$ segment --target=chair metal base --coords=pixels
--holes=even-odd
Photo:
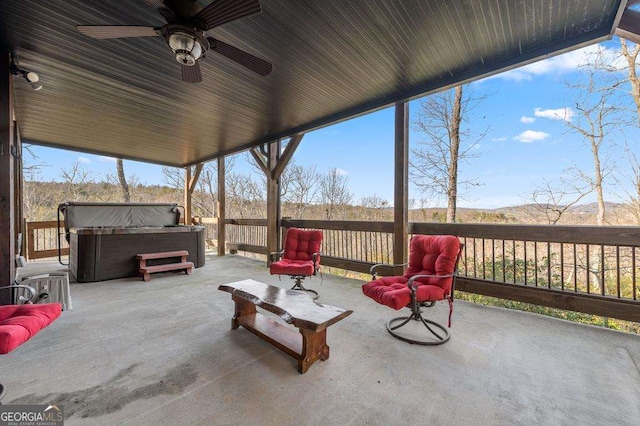
[[[410,316],[393,318],[386,323],[387,330],[394,337],[412,344],[427,345],[439,345],[448,341],[450,337],[448,330],[442,325],[434,321],[423,318],[421,312],[413,312]],[[410,322],[411,320],[420,321],[437,340],[415,340],[399,334],[394,331],[398,329]],[[431,327],[434,326],[443,332],[439,333]]]
[[[295,280],[295,283],[291,289],[294,290],[304,291],[310,294],[311,292],[310,297],[314,300],[318,299],[319,295],[315,290],[305,288],[302,284],[302,280],[306,277],[304,276],[291,276],[291,278]]]
[[[0,405],[2,405],[2,403],[1,401],[5,394],[6,389],[5,387],[1,382],[0,385]]]

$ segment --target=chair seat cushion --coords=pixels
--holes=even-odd
[[[270,273],[273,275],[299,275],[310,276],[314,274],[314,266],[313,261],[309,260],[301,260],[281,259],[281,260],[274,262],[270,265]]]
[[[31,338],[44,328],[50,324],[60,316],[62,305],[59,303],[51,303],[47,304],[38,304],[12,305],[0,306],[0,354],[7,354]]]
[[[402,276],[394,276],[390,277],[384,277],[368,282],[362,286],[363,293],[380,304],[388,306],[397,310],[407,306],[411,300],[411,292],[407,285],[409,278]],[[445,290],[437,285],[418,285],[416,292],[417,302],[444,300],[445,296]]]

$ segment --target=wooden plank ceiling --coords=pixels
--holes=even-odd
[[[84,36],[74,28],[79,24],[164,25],[161,15],[142,0],[3,0],[0,5],[0,38],[6,50],[15,50],[21,67],[39,73],[44,89],[34,92],[22,78],[14,79],[18,120],[23,141],[176,166],[184,166],[328,124],[402,100],[414,98],[453,83],[474,78],[610,37],[626,1],[608,0],[261,0],[263,12],[210,30],[208,34],[274,63],[274,71],[264,78],[211,51],[201,65],[204,82],[197,84],[181,82],[179,65],[161,38],[139,38],[97,40]]]

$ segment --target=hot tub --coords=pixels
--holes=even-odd
[[[69,262],[69,270],[78,282],[86,282],[101,281],[138,275],[138,263],[135,256],[141,253],[151,253],[184,250],[189,252],[188,260],[197,268],[205,265],[205,230],[204,226],[178,225],[180,215],[176,204],[140,203],[88,203],[68,202],[59,205],[59,213],[64,215],[65,235],[70,245]],[[171,258],[164,261],[171,262]]]
[[[86,282],[101,281],[138,275],[138,263],[134,257],[140,253],[166,252],[186,249],[189,253],[188,260],[192,262],[196,268],[205,265],[205,226],[175,226],[153,227],[146,227],[92,227],[76,229],[70,229],[70,243],[69,266],[70,271],[76,278],[78,282]]]

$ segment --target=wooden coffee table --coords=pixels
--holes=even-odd
[[[298,371],[302,374],[306,372],[311,365],[319,359],[324,360],[329,359],[329,347],[326,343],[326,329],[331,325],[350,315],[353,311],[316,303],[306,293],[295,290],[288,290],[249,279],[232,283],[220,285],[219,290],[228,292],[232,294],[232,299],[235,303],[235,312],[232,322],[232,329],[237,329],[240,325],[294,358],[298,361]],[[256,311],[257,306],[281,317],[285,322],[298,328],[298,332],[279,321],[265,316]]]

